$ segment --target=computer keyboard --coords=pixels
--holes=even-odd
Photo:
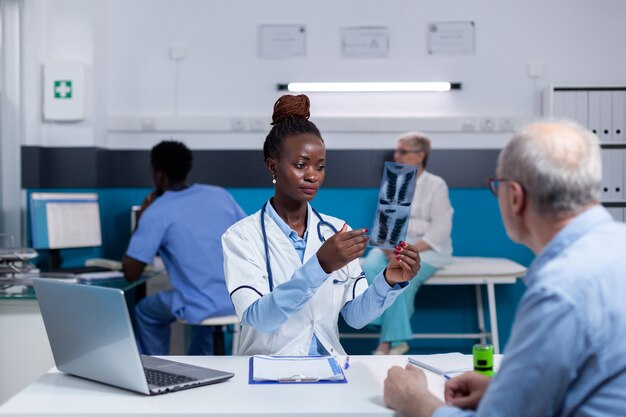
[[[197,379],[185,376],[148,368],[144,368],[144,370],[148,384],[151,385],[161,387],[176,385],[181,384],[188,382],[196,381]]]
[[[55,273],[74,274],[76,275],[82,274],[102,272],[108,272],[112,271],[111,269],[98,266],[82,266],[78,267],[73,267],[57,269],[49,270],[45,272]]]
[[[32,259],[38,255],[36,251],[32,248],[18,247],[0,247],[0,260],[9,260]]]

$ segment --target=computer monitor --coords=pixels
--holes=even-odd
[[[30,194],[30,223],[32,247],[36,249],[50,249],[51,258],[58,258],[58,249],[96,247],[101,246],[102,242],[98,194],[94,193],[43,193],[38,192]],[[52,259],[54,264],[59,262]]]
[[[134,232],[137,227],[138,223],[139,216],[141,211],[141,206],[137,205],[133,205],[132,207],[131,205],[130,216],[130,230],[131,234]]]

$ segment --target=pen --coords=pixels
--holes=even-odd
[[[349,369],[350,366],[349,361],[349,356],[346,356],[345,364],[344,365],[344,369]]]
[[[443,374],[444,379],[447,380],[453,379],[452,378],[452,377],[446,374]]]

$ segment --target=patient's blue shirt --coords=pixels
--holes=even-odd
[[[447,406],[436,410],[434,416],[622,416],[626,415],[626,267],[626,225],[615,222],[604,208],[597,206],[582,213],[556,235],[532,263],[524,279],[528,289],[520,303],[501,367],[475,412]]]

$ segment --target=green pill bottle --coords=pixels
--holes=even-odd
[[[474,371],[479,374],[491,377],[495,375],[493,368],[493,354],[494,352],[493,345],[489,344],[475,344],[473,347],[473,359]]]

